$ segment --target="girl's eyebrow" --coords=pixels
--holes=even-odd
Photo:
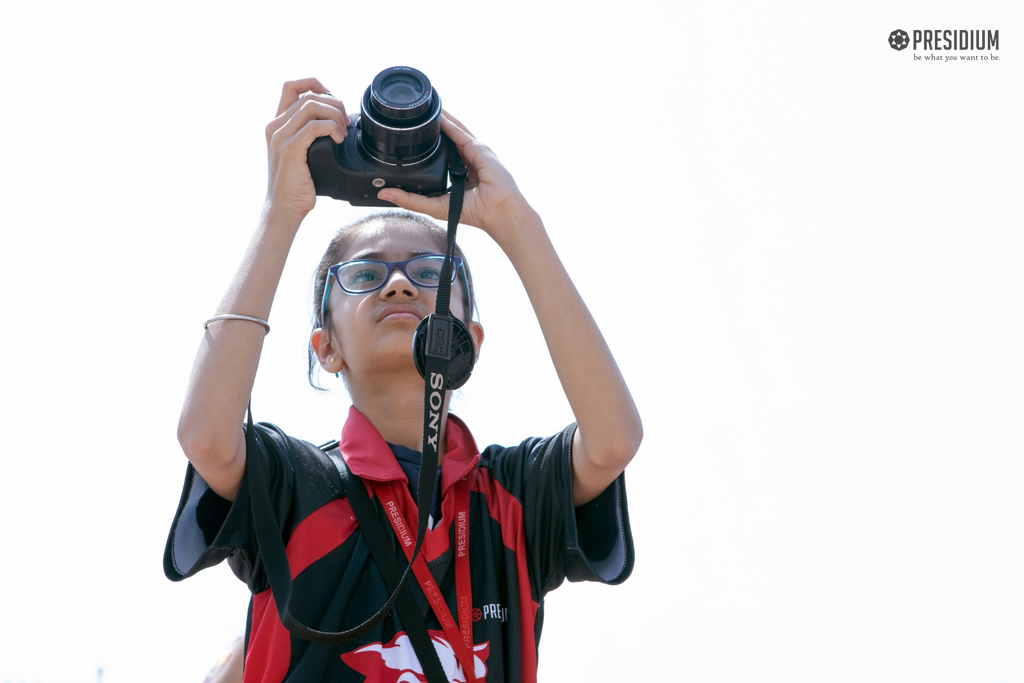
[[[364,252],[358,252],[347,260],[351,261],[367,259],[385,261],[386,254],[381,251],[371,250]],[[437,252],[428,250],[414,249],[406,252],[406,258],[414,258],[420,256],[431,254],[436,254]]]

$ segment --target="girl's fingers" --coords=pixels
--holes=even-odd
[[[285,82],[283,86],[281,98],[277,112],[277,116],[279,116],[291,107],[299,98],[302,93],[310,92],[330,95],[327,89],[317,78],[308,78]]]
[[[441,125],[442,131],[453,141],[460,150],[466,145],[476,140],[463,125],[455,119],[442,112]]]
[[[442,127],[443,129],[445,119],[448,119],[450,123],[463,131],[471,138],[476,138],[461,121],[452,115],[446,110],[442,108]]]
[[[294,116],[307,102],[314,101],[341,110],[346,126],[351,124],[344,102],[330,94],[304,93],[281,114],[275,120],[285,121],[290,117]]]
[[[469,172],[469,180],[468,187],[472,188],[477,185],[479,171],[483,165],[490,163],[497,163],[497,157],[489,147],[480,143],[466,128],[463,124],[442,109],[442,130],[455,144],[467,165]]]
[[[384,188],[378,192],[377,198],[391,202],[401,208],[411,211],[428,215],[439,220],[447,220],[448,216],[449,198],[448,194],[438,197],[427,197],[422,195],[410,193],[397,188]]]
[[[290,140],[296,143],[303,152],[302,157],[304,162],[306,152],[315,139],[326,136],[330,136],[336,143],[341,144],[344,139],[344,134],[337,126],[336,122],[328,120],[314,120],[308,122],[300,129],[296,133]]]
[[[336,125],[336,132],[329,133],[333,139],[339,143],[343,141],[347,134],[348,118],[343,109],[339,109],[332,100],[325,102],[318,96],[304,96],[283,114],[269,124],[267,128],[268,143],[278,139],[291,139],[304,127],[309,123],[316,120],[331,121]]]

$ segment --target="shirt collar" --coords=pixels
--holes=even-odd
[[[408,480],[387,443],[368,419],[352,405],[339,442],[341,453],[353,473],[362,478],[378,481]],[[449,413],[446,428],[446,451],[441,461],[441,491],[445,491],[456,481],[466,476],[479,462],[479,451],[467,426],[456,416]]]

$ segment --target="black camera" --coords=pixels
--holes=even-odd
[[[348,201],[355,206],[394,206],[377,198],[377,192],[384,187],[397,187],[409,192],[437,197],[447,192],[450,149],[449,139],[441,131],[441,100],[424,73],[410,67],[396,66],[380,71],[363,95],[360,115],[352,115],[347,136],[341,145],[326,136],[316,139],[308,149],[307,161],[317,195]]]

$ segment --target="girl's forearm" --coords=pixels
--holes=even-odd
[[[524,209],[517,216],[515,229],[506,231],[502,246],[520,277],[535,311],[559,379],[579,426],[579,436],[586,442],[586,456],[597,468],[621,471],[636,452],[642,437],[642,424],[631,395],[601,332],[555,251],[539,216],[531,210]]]
[[[233,496],[244,470],[244,443],[240,427],[252,389],[266,331],[261,325],[241,320],[222,320],[210,324],[205,333],[194,363],[178,427],[178,438],[186,455],[211,487],[219,494]],[[216,312],[238,314],[268,320],[274,298],[297,225],[294,220],[278,214],[266,207],[241,263]]]

